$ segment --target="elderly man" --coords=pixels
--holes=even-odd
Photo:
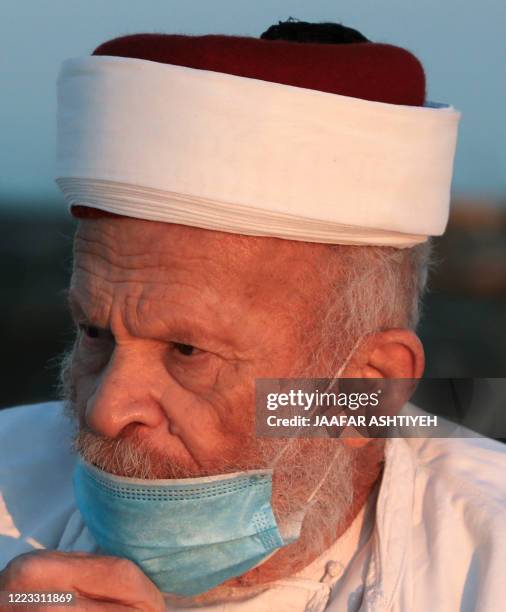
[[[270,28],[261,38],[136,35],[105,42],[92,57],[66,61],[59,79],[59,184],[78,222],[69,301],[78,336],[62,370],[64,401],[7,410],[0,415],[0,588],[5,606],[16,593],[72,592],[79,610],[120,610],[335,611],[500,610],[504,563],[504,454],[500,444],[486,439],[264,439],[254,436],[255,378],[420,378],[424,368],[423,348],[414,331],[427,273],[429,237],[444,232],[458,115],[451,107],[426,104],[424,73],[418,61],[405,50],[369,42],[359,33],[341,25],[288,22]]]

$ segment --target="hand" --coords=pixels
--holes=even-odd
[[[71,591],[75,594],[74,605],[69,609],[90,612],[114,612],[138,610],[145,612],[164,612],[166,608],[162,594],[148,577],[131,561],[116,557],[95,555],[77,552],[36,551],[20,555],[12,560],[0,573],[0,592]],[[29,605],[30,612],[48,612],[52,610],[62,612],[62,607]],[[12,610],[19,610],[22,606],[11,605]]]

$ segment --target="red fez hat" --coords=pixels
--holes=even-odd
[[[423,106],[425,95],[425,79],[423,67],[417,58],[407,50],[395,46],[370,42],[361,42],[346,44],[301,43],[283,40],[269,40],[244,37],[217,35],[195,36],[156,34],[135,34],[114,39],[99,46],[92,54],[142,59],[162,63],[218,72],[368,100],[399,105]]]
[[[197,36],[143,33],[119,37],[106,42],[95,49],[93,55],[133,58],[223,73],[367,100],[399,105],[422,106],[425,99],[425,75],[422,65],[414,55],[405,49],[391,45],[370,42],[357,31],[338,24],[311,24],[303,22],[288,21],[272,27],[259,38],[218,35]],[[118,216],[113,213],[80,206],[72,206],[72,214],[77,217],[104,216]],[[310,30],[318,28],[318,39],[323,38],[326,42],[311,42]],[[325,25],[331,34],[325,37]],[[300,36],[301,28],[305,30],[303,40]],[[283,35],[293,40],[279,39]]]

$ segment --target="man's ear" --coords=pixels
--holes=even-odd
[[[342,378],[403,378],[416,379],[421,378],[424,370],[425,362],[423,346],[419,338],[413,331],[406,329],[392,329],[384,331],[376,332],[366,336],[350,359],[349,363],[342,375]]]
[[[342,378],[407,379],[420,379],[424,371],[425,361],[423,346],[419,338],[413,331],[406,329],[393,329],[372,333],[364,338],[350,358],[349,362],[341,376]],[[373,438],[359,437],[357,438],[343,438],[344,443],[351,447],[362,447],[367,445]]]

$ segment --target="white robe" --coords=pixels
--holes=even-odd
[[[300,573],[244,600],[207,606],[206,610],[216,612],[304,612],[379,611],[400,612],[493,612],[505,609],[506,545],[506,454],[504,445],[485,438],[439,439],[410,438],[387,440],[384,474],[377,495],[359,515],[350,528],[325,554]],[[12,558],[24,552],[39,548],[94,551],[95,544],[76,509],[71,482],[75,458],[70,449],[70,424],[62,415],[59,401],[0,411],[0,570]]]

